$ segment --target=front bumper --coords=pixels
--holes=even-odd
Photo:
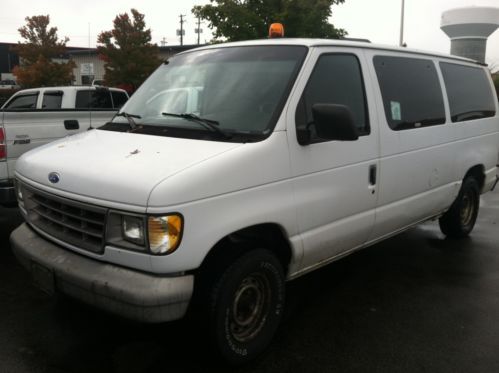
[[[48,241],[40,236],[24,223],[11,234],[10,241],[13,252],[24,267],[31,273],[34,278],[45,290],[61,292],[86,303],[130,319],[149,323],[169,321],[181,318],[186,313],[193,290],[194,276],[190,275],[171,277],[156,276],[105,263],[76,254]],[[40,284],[40,271],[42,274],[43,284]]]

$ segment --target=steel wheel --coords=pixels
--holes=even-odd
[[[243,280],[235,295],[232,307],[232,311],[229,321],[229,328],[234,338],[240,342],[245,342],[252,339],[262,328],[269,310],[269,303],[271,295],[270,285],[268,279],[260,274],[256,273],[249,276]]]
[[[465,226],[469,226],[473,220],[475,212],[477,209],[478,200],[473,190],[467,189],[463,194],[460,213],[461,225]]]
[[[460,238],[468,236],[475,224],[479,209],[479,195],[480,195],[478,182],[472,177],[467,177],[463,182],[460,192],[450,208],[439,220],[441,230],[447,237]]]
[[[225,361],[235,365],[246,363],[261,354],[272,340],[280,322],[284,305],[285,281],[281,264],[270,251],[263,249],[253,249],[241,256],[228,266],[215,284],[211,296],[211,317],[210,330],[215,342],[213,346]]]

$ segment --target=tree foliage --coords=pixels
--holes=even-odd
[[[107,85],[122,87],[132,92],[159,66],[161,62],[158,56],[159,52],[157,45],[151,44],[151,29],[145,29],[144,15],[140,13],[135,9],[131,9],[132,18],[126,13],[117,15],[113,22],[114,28],[110,31],[105,31],[99,34],[98,41],[103,46],[98,46],[98,52],[105,63],[105,71],[104,80]]]
[[[214,34],[215,42],[223,40],[233,41],[267,38],[269,25],[277,21],[285,25],[285,37],[326,38],[338,38],[347,34],[345,30],[336,28],[327,21],[332,14],[331,5],[342,3],[346,0],[210,0],[211,4],[196,6],[191,10],[195,16],[207,20],[211,29],[215,28]]]
[[[75,67],[74,61],[65,61],[64,56],[66,52],[66,44],[69,40],[67,37],[61,40],[58,39],[57,32],[57,27],[49,27],[50,19],[48,15],[38,15],[40,16],[26,17],[26,25],[18,29],[21,36],[25,41],[23,43],[19,42],[17,46],[13,47],[13,51],[17,53],[21,60],[21,66],[14,67],[13,72],[17,79],[18,84],[25,88],[30,87],[38,87],[70,84],[73,79],[73,70]]]

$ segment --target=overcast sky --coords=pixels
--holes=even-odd
[[[139,1],[121,0],[0,0],[0,42],[15,42],[19,40],[17,29],[25,24],[24,17],[34,15],[49,14],[51,18],[51,25],[58,27],[59,38],[66,36],[70,38],[68,45],[86,47],[90,44],[94,48],[97,35],[100,31],[112,29],[112,21],[118,13],[128,12],[133,6],[145,15],[146,24],[152,31],[153,42],[161,45],[162,39],[169,45],[179,45],[179,39],[176,35],[176,31],[179,27],[179,14],[186,15],[184,44],[196,44],[196,21],[190,12],[193,5],[210,3],[202,0],[143,0]],[[399,40],[401,0],[346,0],[344,4],[333,6],[333,15],[330,21],[336,26],[346,29],[351,37],[367,38],[376,43],[397,45]],[[499,0],[406,0],[405,26],[404,39],[409,47],[446,53],[450,52],[450,43],[448,38],[439,28],[442,11],[465,6],[499,6]],[[499,30],[489,38],[487,53],[487,62],[499,68]],[[211,40],[211,34],[205,23],[201,37],[201,43]]]

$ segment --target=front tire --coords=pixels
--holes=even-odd
[[[473,229],[476,221],[479,209],[480,192],[478,183],[474,177],[467,177],[463,182],[459,193],[456,199],[453,203],[450,208],[439,220],[440,230],[447,236],[453,238],[463,238],[469,235]]]
[[[210,311],[210,333],[215,343],[215,347],[223,359],[230,364],[238,365],[248,362],[261,354],[270,343],[281,321],[284,304],[285,292],[285,280],[281,264],[272,253],[264,249],[257,249],[245,253],[227,267],[212,289]]]

